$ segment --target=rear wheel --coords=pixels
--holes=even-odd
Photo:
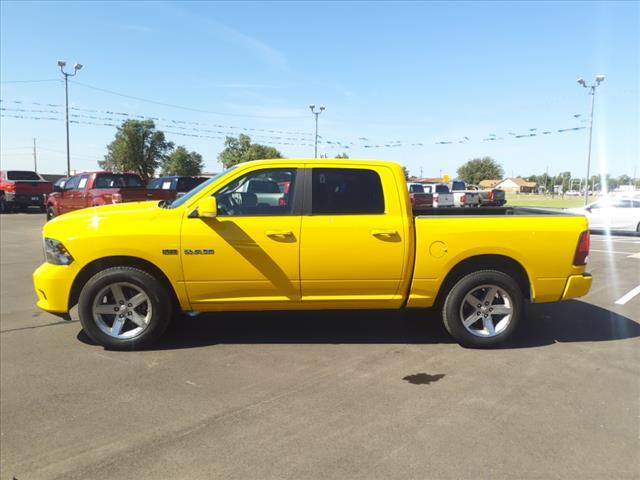
[[[512,277],[502,272],[490,270],[483,270],[469,274],[457,281],[447,296],[443,308],[443,321],[448,332],[463,346],[479,348],[490,348],[499,346],[507,340],[516,329],[522,315],[523,305],[523,295],[517,283]]]
[[[149,346],[161,336],[169,323],[173,312],[171,298],[163,283],[147,272],[131,267],[113,267],[95,274],[86,284],[82,290],[79,299],[79,314],[81,323],[85,332],[92,340],[108,349],[121,350],[132,350]]]

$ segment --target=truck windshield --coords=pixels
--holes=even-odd
[[[7,180],[14,181],[42,181],[41,177],[35,172],[29,171],[7,171]]]
[[[236,166],[233,166],[228,169],[212,177],[203,183],[194,188],[184,195],[177,199],[173,201],[166,201],[161,205],[165,208],[175,208],[180,206],[187,202],[192,198],[197,195],[218,179],[229,172],[236,168]]]

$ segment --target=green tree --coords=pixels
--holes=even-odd
[[[409,171],[406,166],[402,166],[402,167],[404,174],[405,180],[409,180],[409,179],[410,176]]]
[[[276,148],[255,143],[251,143],[250,136],[241,133],[238,137],[226,137],[224,144],[226,148],[218,155],[218,159],[226,169],[237,164],[249,161],[263,159],[271,159],[284,158]]]
[[[349,158],[348,154],[344,153],[342,153],[335,156],[336,159],[349,159]]]
[[[163,175],[196,176],[201,174],[204,166],[202,155],[194,151],[190,152],[183,146],[179,146],[174,150],[161,161],[161,170]]]
[[[107,153],[104,160],[98,162],[100,168],[116,172],[136,172],[146,181],[153,177],[155,170],[173,147],[173,143],[166,141],[164,133],[156,129],[153,120],[125,120],[117,130],[114,140],[107,146]]]
[[[503,179],[503,170],[502,166],[489,156],[486,156],[481,158],[475,158],[467,162],[457,170],[458,178],[459,178],[467,183],[476,184],[483,180],[498,179]]]

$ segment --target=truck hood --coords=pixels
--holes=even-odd
[[[65,238],[72,238],[90,233],[97,234],[103,230],[113,232],[119,228],[143,228],[142,224],[156,217],[162,210],[158,205],[159,201],[144,201],[107,205],[87,208],[64,214],[48,222],[43,229],[44,236],[61,240]]]

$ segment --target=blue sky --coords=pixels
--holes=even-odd
[[[436,176],[440,171],[454,175],[457,167],[472,157],[491,155],[503,165],[507,176],[571,170],[575,176],[585,175],[587,129],[557,133],[558,129],[586,126],[590,97],[575,81],[580,75],[589,81],[602,72],[607,77],[597,93],[594,129],[594,172],[640,174],[640,76],[639,2],[508,3],[504,2],[398,3],[368,2],[267,3],[1,2],[1,81],[2,115],[0,146],[2,168],[30,168],[32,138],[37,137],[40,172],[63,173],[66,167],[64,121],[12,118],[5,115],[62,118],[63,108],[33,104],[64,105],[64,90],[56,64],[58,59],[85,64],[70,86],[70,102],[77,122],[113,123],[127,117],[101,111],[156,117],[170,140],[202,153],[209,173],[221,170],[216,158],[224,141],[176,134],[220,136],[246,128],[261,143],[273,144],[287,157],[313,157],[312,135],[314,126],[308,103],[327,105],[319,124],[323,143],[318,150],[330,156],[346,151],[352,158],[383,158],[404,163],[414,175]],[[72,123],[71,128],[72,169],[95,169],[115,131],[115,127]],[[537,136],[515,138],[533,132]]]

